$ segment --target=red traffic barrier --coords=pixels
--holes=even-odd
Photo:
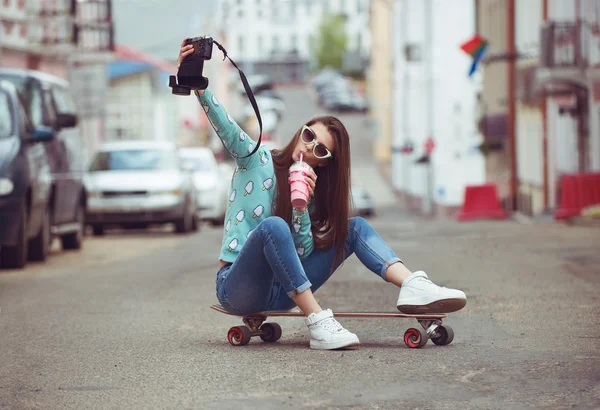
[[[583,209],[587,207],[600,204],[600,172],[566,174],[561,177],[560,186],[561,191],[559,208],[554,214],[555,220],[562,220],[580,216]]]
[[[466,187],[464,201],[461,209],[457,216],[458,221],[464,221],[478,219],[503,219],[507,218],[506,212],[501,208],[497,193],[496,184],[490,183],[485,185],[469,186]]]

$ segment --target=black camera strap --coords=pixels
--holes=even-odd
[[[213,43],[223,52],[224,56],[223,61],[226,58],[228,58],[234,67],[238,69],[241,80],[249,100],[252,106],[257,117],[260,129],[259,133],[259,137],[255,147],[253,151],[249,154],[245,156],[238,158],[245,158],[253,155],[258,149],[260,145],[262,136],[262,122],[259,110],[252,90],[248,83],[247,79],[244,73],[228,55],[226,49],[220,44],[217,41],[213,40]]]

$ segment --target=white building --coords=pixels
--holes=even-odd
[[[597,0],[566,1],[560,0],[532,0],[528,1],[515,1],[514,17],[515,27],[515,50],[518,57],[515,61],[516,86],[515,117],[516,167],[516,210],[524,215],[537,216],[554,212],[560,205],[560,181],[563,174],[600,170],[600,123],[599,116],[600,98],[597,92],[600,76],[600,12]],[[506,32],[496,31],[488,54],[501,57],[485,70],[486,86],[501,84],[501,77],[509,78],[505,54],[508,46],[501,41],[506,38]],[[510,16],[504,0],[487,0],[480,3],[488,17],[479,27],[487,26],[487,33],[492,35],[491,26],[506,28]],[[508,179],[498,181],[501,196],[509,199],[512,195]],[[508,83],[503,83],[503,90],[495,95],[496,99],[507,101]],[[506,110],[509,105],[505,103],[498,111]]]
[[[392,126],[393,130],[392,179],[395,190],[407,198],[409,207],[417,207],[425,213],[432,213],[435,208],[450,209],[461,206],[466,185],[480,184],[485,181],[484,158],[476,147],[482,139],[476,128],[477,93],[480,88],[480,74],[476,73],[471,79],[467,76],[472,59],[460,49],[460,45],[471,38],[475,32],[475,9],[473,0],[399,0],[394,3],[392,20],[393,56],[393,78]],[[425,143],[430,136],[436,144],[429,163],[416,162],[424,156]],[[411,145],[415,148],[412,153],[403,153],[397,148]]]
[[[120,45],[116,45],[116,60],[108,64],[107,68],[109,83],[107,102],[105,140],[122,139],[165,140],[177,141],[180,135],[181,124],[179,112],[180,101],[172,94],[168,84],[168,75],[176,72],[176,67],[159,59],[155,59],[136,50]]]
[[[69,0],[3,0],[0,10],[0,67],[30,69],[55,75],[69,81],[71,93],[78,111],[78,127],[83,141],[84,151],[82,155],[84,163],[97,146],[102,137],[104,126],[104,113],[105,103],[103,89],[106,84],[104,64],[112,60],[112,27],[111,0],[103,0],[92,2],[73,2]],[[77,37],[72,36],[74,29],[73,22],[77,28]]]
[[[557,208],[559,196],[557,188],[561,175],[565,174],[600,170],[600,92],[600,12],[598,0],[584,0],[567,2],[560,0],[545,0],[547,15],[543,16],[539,11],[540,20],[547,20],[538,31],[538,38],[543,38],[542,45],[538,43],[540,59],[536,75],[536,84],[543,96],[547,132],[545,145],[540,137],[536,148],[546,159],[535,166],[538,171],[538,181],[543,188],[545,200],[538,200],[539,207],[534,206],[534,213],[538,213],[545,207],[551,209]],[[522,21],[518,28],[527,26],[528,22]],[[519,174],[522,189],[524,175]],[[518,158],[525,163],[525,153]]]
[[[222,29],[228,44],[227,49],[234,61],[244,63],[242,68],[246,74],[271,74],[278,82],[301,82],[305,80],[309,64],[313,63],[314,53],[311,47],[311,36],[317,34],[321,15],[327,11],[346,15],[346,26],[349,43],[349,51],[364,62],[368,58],[370,45],[368,18],[369,0],[220,0],[218,13]]]

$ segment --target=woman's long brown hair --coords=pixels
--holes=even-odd
[[[335,141],[335,147],[329,147],[335,152],[325,167],[315,167],[317,181],[313,199],[315,207],[311,214],[312,230],[315,249],[327,249],[335,246],[335,256],[332,267],[337,261],[344,261],[344,250],[348,227],[350,186],[350,150],[348,133],[345,127],[337,118],[330,116],[319,116],[311,119],[306,125],[310,126],[318,122],[325,126]],[[291,226],[292,222],[292,207],[290,199],[290,187],[288,181],[288,170],[294,161],[292,157],[295,148],[300,137],[300,128],[288,145],[280,150],[273,150],[272,155],[276,179],[276,191],[273,206],[272,214],[281,217]]]

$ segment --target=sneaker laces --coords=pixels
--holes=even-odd
[[[333,317],[330,317],[323,319],[318,323],[326,329],[333,332],[340,332],[344,330],[343,326]]]
[[[443,287],[436,284],[431,281],[428,277],[421,276],[416,279],[418,279],[422,281],[424,281],[438,288],[443,289],[448,289],[445,287]]]

